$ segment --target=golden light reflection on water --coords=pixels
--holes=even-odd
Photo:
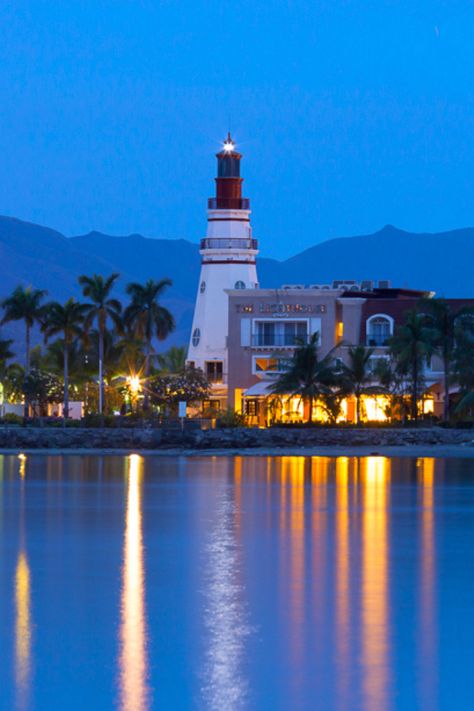
[[[362,651],[364,670],[364,679],[363,686],[366,711],[383,711],[390,708],[389,693],[390,678],[389,639],[389,582],[388,573],[389,551],[388,525],[389,505],[390,460],[383,457],[369,457],[361,460],[361,482],[363,489],[362,552]]]
[[[435,623],[436,619],[435,584],[436,567],[435,550],[434,489],[435,467],[435,459],[429,457],[417,459],[418,483],[420,487],[419,494],[421,509],[420,549],[420,581],[419,614],[420,625],[418,648],[420,673],[419,694],[422,707],[434,710],[436,706],[436,654],[437,640]]]
[[[315,632],[314,636],[315,656],[314,662],[315,674],[317,674],[325,653],[325,641],[322,632],[325,627],[328,578],[327,573],[327,527],[328,519],[327,514],[328,492],[327,488],[330,459],[326,457],[312,457],[310,462],[311,488],[311,516],[312,560],[311,564],[312,580],[312,607],[314,620],[313,625]]]
[[[31,655],[32,633],[31,604],[31,579],[29,564],[25,544],[25,527],[24,520],[25,496],[26,456],[22,453],[19,457],[19,474],[21,479],[20,488],[20,544],[15,572],[14,585],[15,617],[15,677],[17,704],[17,709],[26,709],[29,705],[31,678]]]
[[[305,516],[304,500],[305,492],[305,458],[295,456],[281,458],[281,473],[282,489],[287,490],[289,487],[289,510],[286,514],[285,522],[289,527],[289,578],[291,582],[290,592],[291,640],[293,662],[296,668],[304,661],[304,633],[305,613],[304,606],[305,584]],[[285,490],[285,509],[287,494]]]
[[[348,708],[349,692],[350,652],[350,535],[349,525],[350,521],[349,504],[349,459],[345,457],[338,457],[336,461],[336,587],[336,659],[339,682],[337,686],[338,702],[342,708]]]
[[[129,458],[126,513],[126,525],[124,543],[121,608],[121,620],[120,631],[121,649],[119,662],[120,674],[120,708],[124,711],[143,711],[149,707],[147,641],[142,530],[141,490],[143,464],[143,457],[132,453]]]

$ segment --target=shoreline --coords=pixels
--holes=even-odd
[[[0,448],[0,455],[16,455],[20,454],[46,456],[127,456],[131,454],[139,454],[145,457],[190,457],[194,458],[207,457],[283,457],[289,456],[312,457],[366,457],[371,456],[416,458],[421,457],[474,459],[474,445],[465,444],[449,445],[438,444],[429,446],[423,445],[383,446],[329,446],[226,448],[205,449],[187,448],[176,448],[145,449],[138,447],[116,448],[23,448],[19,447],[11,448]]]

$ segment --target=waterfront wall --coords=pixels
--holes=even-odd
[[[23,427],[0,427],[0,449],[20,450],[25,449],[117,449],[144,450],[172,448],[198,449],[218,449],[310,447],[326,446],[345,447],[367,446],[371,447],[400,446],[474,445],[474,430],[446,429],[438,427],[414,429],[390,428],[332,428],[290,429],[286,428],[256,429],[243,428],[206,430],[191,430],[182,432],[178,429],[126,428],[109,429],[93,428],[45,428]]]

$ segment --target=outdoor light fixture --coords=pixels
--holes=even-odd
[[[127,382],[133,395],[136,395],[140,390],[140,380],[138,376],[136,375],[132,375],[127,377]]]
[[[225,152],[231,152],[234,150],[235,146],[233,142],[228,140],[224,142],[223,147]]]

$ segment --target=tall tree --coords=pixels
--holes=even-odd
[[[8,377],[9,367],[7,363],[9,359],[13,357],[14,353],[11,351],[10,347],[13,342],[12,340],[8,340],[0,339],[0,404],[3,410],[4,397],[5,393],[4,380]]]
[[[456,347],[453,355],[454,365],[454,370],[453,379],[459,384],[459,390],[458,401],[454,413],[459,414],[471,413],[471,418],[474,413],[474,335],[470,329],[458,334],[456,340]]]
[[[411,396],[411,417],[415,422],[418,417],[418,399],[423,381],[423,366],[433,352],[433,334],[428,325],[426,315],[411,309],[406,315],[406,320],[396,331],[390,342],[390,349],[396,360],[398,369],[409,377]]]
[[[307,343],[302,343],[296,348],[287,368],[272,385],[271,391],[276,394],[286,394],[290,396],[299,395],[308,406],[308,423],[312,423],[312,417],[313,403],[319,398],[332,393],[339,383],[339,373],[335,366],[332,351],[323,358],[319,358],[319,333],[314,333]]]
[[[370,381],[372,373],[370,366],[370,359],[374,350],[373,348],[367,348],[362,345],[349,347],[348,352],[349,363],[344,368],[346,376],[356,399],[356,422],[359,423],[361,418],[361,395],[363,394],[364,386]]]
[[[10,348],[14,340],[4,339],[0,339],[0,364],[6,364],[6,360],[7,361],[15,356],[14,352],[12,352]]]
[[[144,285],[137,283],[129,283],[126,290],[131,298],[131,302],[124,312],[125,321],[132,329],[136,336],[145,342],[145,379],[148,380],[150,373],[150,363],[153,352],[153,339],[163,340],[175,329],[175,321],[169,310],[160,304],[159,300],[166,288],[172,285],[171,280],[167,279],[156,281],[150,279]],[[149,401],[149,395],[145,386],[144,409],[148,409]]]
[[[105,279],[102,275],[95,274],[91,277],[83,275],[79,279],[79,283],[83,288],[83,295],[91,301],[87,305],[84,325],[87,332],[96,321],[99,337],[99,413],[103,414],[104,400],[104,341],[108,320],[112,321],[118,332],[122,330],[121,314],[122,310],[121,302],[110,296],[115,282],[120,274],[114,273]]]
[[[25,341],[26,345],[25,370],[27,377],[30,371],[31,331],[35,323],[40,323],[43,313],[43,308],[42,301],[47,292],[43,290],[34,289],[30,286],[26,287],[18,286],[11,295],[0,303],[4,310],[4,315],[1,324],[13,321],[24,321],[25,325]],[[25,396],[25,417],[28,416],[29,408],[28,396]]]
[[[157,358],[159,367],[162,373],[178,374],[184,372],[186,367],[186,360],[187,352],[186,347],[182,346],[181,347],[173,346],[164,353],[159,354]]]
[[[443,366],[443,419],[448,422],[450,415],[450,408],[449,387],[453,374],[453,364],[457,341],[464,333],[474,333],[474,310],[466,307],[454,310],[450,304],[443,299],[425,299],[423,303],[423,309],[428,319],[428,324],[432,331],[432,338],[435,352],[440,356]]]
[[[52,302],[46,306],[42,329],[45,335],[46,341],[53,336],[60,334],[62,335],[63,355],[64,392],[63,407],[63,415],[66,419],[69,415],[69,356],[73,341],[84,336],[84,322],[86,313],[89,309],[88,305],[77,302],[74,298],[69,298],[64,305],[57,302]]]

